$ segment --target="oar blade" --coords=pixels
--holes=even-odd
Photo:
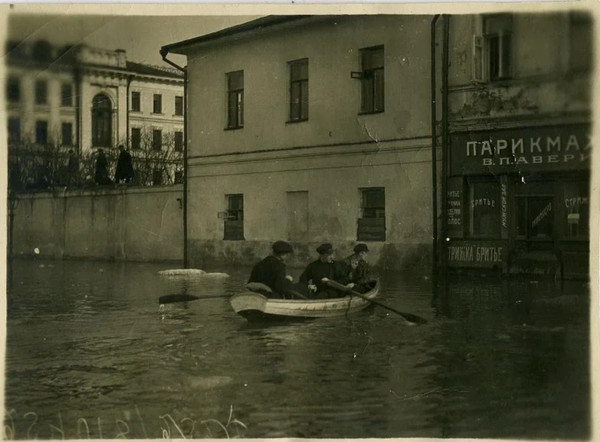
[[[192,301],[200,298],[198,297],[193,295],[183,294],[168,294],[170,295],[166,295],[159,297],[159,304],[165,304],[181,302],[185,302]]]

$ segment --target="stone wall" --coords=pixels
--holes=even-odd
[[[183,229],[182,186],[130,188],[125,187],[79,191],[56,190],[51,192],[18,195],[18,203],[14,217],[13,251],[16,256],[30,256],[36,254],[44,257],[65,258],[81,258],[138,261],[177,261],[183,259]]]

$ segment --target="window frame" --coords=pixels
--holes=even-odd
[[[465,200],[464,205],[466,211],[464,219],[464,228],[465,238],[481,240],[497,240],[502,239],[501,200],[501,183],[499,178],[477,177],[467,177],[466,182],[463,188],[465,189],[464,196]],[[492,184],[496,186],[496,200],[492,200],[492,207],[497,213],[497,218],[495,222],[497,223],[497,231],[490,234],[486,233],[474,232],[475,220],[475,207],[473,201],[483,199],[483,197],[475,198],[475,187],[479,185],[487,185]]]
[[[288,123],[308,121],[309,117],[309,58],[303,58],[294,60],[288,62],[289,78],[288,92],[289,94],[289,108]],[[304,68],[306,72],[304,77],[301,72]],[[295,103],[295,97],[297,93],[297,100]]]
[[[225,196],[227,217],[224,220],[224,227],[223,240],[234,241],[245,240],[244,233],[244,193],[236,193],[234,194],[226,194]],[[235,208],[232,203],[236,201],[240,203]]]
[[[479,31],[473,36],[472,47],[472,55],[473,59],[472,72],[472,80],[476,82],[499,82],[512,79],[514,66],[514,48],[512,36],[513,32],[513,22],[514,18],[511,13],[499,13],[495,14],[486,14],[480,17]],[[492,66],[493,61],[497,66],[497,75]],[[497,41],[497,49],[493,49],[492,45]]]
[[[385,186],[375,186],[373,187],[365,187],[359,188],[360,206],[360,215],[357,221],[357,241],[385,241],[387,236],[386,227],[386,213],[385,190]],[[373,193],[376,192],[381,192],[380,198],[383,198],[383,205],[371,205],[368,200],[368,193]]]
[[[132,91],[131,94],[131,111],[134,112],[141,112],[141,92],[137,91]]]
[[[174,130],[174,150],[177,152],[183,152],[184,142],[183,131],[176,130],[175,132]]]
[[[226,105],[227,107],[227,121],[226,130],[231,130],[242,129],[244,126],[245,97],[244,96],[244,70],[239,70],[226,73],[227,97]],[[241,86],[232,87],[232,83],[235,75],[241,77]],[[235,98],[235,105],[232,106],[232,98]],[[232,121],[232,114],[236,117]],[[235,107],[235,112],[231,112]]]
[[[48,81],[44,79],[39,79],[35,81],[34,89],[35,87],[34,96],[34,101],[35,105],[48,105]]]
[[[21,117],[7,117],[7,134],[9,143],[19,143],[21,140]],[[14,134],[16,136],[11,136]]]
[[[153,128],[152,131],[152,150],[156,152],[162,151],[163,142],[162,137],[162,129],[157,128]]]
[[[36,120],[35,125],[35,140],[36,144],[43,145],[47,145],[48,143],[48,121],[46,120]],[[43,136],[44,140],[41,140],[40,137],[41,131],[43,128]]]
[[[141,128],[133,127],[131,129],[131,144],[132,150],[141,150],[142,132]],[[134,136],[134,134],[135,133],[138,135]]]
[[[70,83],[65,82],[61,83],[61,107],[73,107],[73,85]],[[68,92],[67,90],[68,87]]]
[[[61,143],[63,146],[67,146],[71,147],[74,145],[73,142],[73,124],[74,123],[66,121],[68,122],[62,122],[61,125]],[[65,134],[68,133],[69,135],[67,140],[65,140]],[[66,129],[67,125],[69,128],[68,132]]]
[[[174,115],[177,116],[183,116],[184,114],[184,103],[183,96],[175,96],[175,110]]]
[[[21,101],[21,82],[19,77],[15,76],[10,76],[7,78],[6,89],[6,95],[8,103],[17,103]]]
[[[152,113],[157,115],[161,115],[163,114],[162,103],[162,94],[153,94],[153,111]]]
[[[381,45],[373,46],[360,49],[360,64],[361,68],[360,81],[360,115],[381,113],[385,112],[385,48],[383,44]],[[376,53],[381,51],[381,63],[367,66],[368,56],[372,59],[377,57]]]

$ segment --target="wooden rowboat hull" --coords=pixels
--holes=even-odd
[[[251,291],[246,291],[233,296],[230,301],[234,311],[247,319],[302,318],[319,318],[341,316],[356,313],[372,303],[364,299],[349,295],[341,298],[308,300],[272,299]],[[370,299],[377,298],[380,283],[376,282],[374,287],[368,292],[363,295]]]

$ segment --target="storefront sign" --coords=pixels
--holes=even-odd
[[[471,240],[469,241],[452,241],[447,244],[447,251],[448,265],[452,267],[500,267],[505,260],[506,256],[506,249],[505,242],[501,241],[483,241]]]
[[[557,171],[589,169],[592,147],[590,129],[588,125],[567,126],[496,130],[452,134],[451,139],[451,175],[457,175],[480,173]]]
[[[463,229],[463,184],[462,177],[456,178],[449,178],[447,182],[447,223],[448,235],[451,237],[462,237]]]

